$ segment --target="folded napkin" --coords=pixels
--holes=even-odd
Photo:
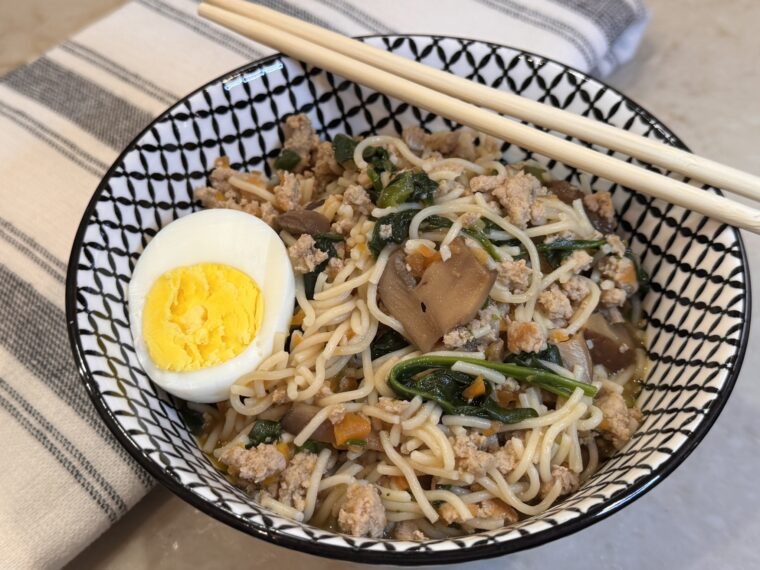
[[[0,470],[0,568],[61,567],[111,525],[145,494],[153,482],[109,434],[87,397],[70,354],[64,319],[64,286],[67,258],[80,217],[97,183],[117,154],[148,122],[178,98],[215,77],[270,52],[264,47],[195,17],[196,3],[190,0],[134,0],[30,64],[0,78],[0,260],[0,454],[6,467]],[[434,33],[483,39],[514,46],[552,57],[582,70],[603,75],[631,57],[646,25],[647,13],[640,0],[391,0],[369,3],[352,0],[265,0],[263,4],[350,35],[397,32]]]

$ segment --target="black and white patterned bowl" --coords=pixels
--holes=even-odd
[[[195,507],[249,534],[280,545],[323,556],[375,563],[418,564],[463,561],[505,554],[553,540],[599,521],[652,488],[691,452],[718,416],[735,382],[746,346],[750,297],[745,253],[738,231],[661,201],[650,199],[505,144],[505,159],[513,161],[532,157],[547,164],[555,176],[613,191],[622,229],[652,277],[652,287],[643,304],[648,320],[649,355],[653,364],[640,400],[646,418],[631,442],[576,493],[542,514],[506,529],[455,539],[418,543],[351,538],[287,520],[261,509],[217,472],[201,452],[168,397],[151,383],[135,357],[126,309],[126,288],[140,252],[163,225],[194,210],[191,189],[204,184],[216,157],[225,153],[236,168],[268,170],[267,160],[277,155],[282,140],[281,117],[294,112],[307,112],[323,138],[343,132],[358,135],[401,131],[403,126],[417,124],[432,130],[455,127],[450,122],[289,58],[276,56],[256,62],[210,83],[171,107],[132,142],[106,175],[85,212],[71,254],[67,284],[67,312],[71,342],[82,378],[100,414],[119,440],[152,475]],[[506,47],[464,39],[421,36],[366,37],[367,42],[440,68],[682,147],[682,143],[661,123],[617,91],[564,65]]]

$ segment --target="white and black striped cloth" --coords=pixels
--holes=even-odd
[[[127,511],[152,485],[151,479],[123,451],[96,414],[80,382],[69,350],[63,306],[66,262],[79,219],[101,176],[127,143],[173,101],[215,77],[271,51],[197,18],[193,0],[135,0],[30,64],[0,78],[0,452],[0,568],[61,567]],[[604,75],[632,56],[646,24],[648,15],[641,0],[392,0],[370,3],[355,0],[264,0],[263,4],[350,35],[395,32],[435,33],[490,40],[549,56],[582,70]]]

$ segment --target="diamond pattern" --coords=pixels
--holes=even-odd
[[[67,306],[73,345],[83,378],[102,416],[124,445],[157,478],[200,509],[255,536],[312,553],[355,560],[404,564],[432,562],[428,553],[436,552],[435,562],[460,561],[506,553],[539,544],[591,524],[635,498],[669,472],[693,449],[717,416],[733,386],[747,340],[748,279],[741,238],[733,229],[578,171],[505,142],[503,149],[507,161],[532,158],[546,164],[555,176],[613,192],[623,231],[652,277],[652,287],[644,303],[652,369],[640,399],[646,420],[629,444],[575,494],[544,513],[506,529],[455,539],[418,544],[346,537],[273,516],[256,505],[212,467],[186,429],[170,398],[151,384],[135,358],[126,309],[126,288],[137,257],[159,228],[194,209],[190,191],[204,182],[217,155],[226,154],[235,168],[269,170],[267,160],[277,155],[283,136],[279,118],[293,112],[307,112],[322,137],[400,132],[404,125],[418,124],[432,130],[457,127],[448,120],[284,57],[272,57],[249,66],[204,87],[170,109],[131,144],[104,179],[84,217],[75,244],[67,290]],[[429,65],[676,145],[683,146],[662,124],[616,91],[578,72],[542,58],[501,46],[463,39],[422,36],[384,36],[364,40]],[[225,90],[230,81],[277,62],[283,68]],[[635,159],[595,147],[636,165]]]

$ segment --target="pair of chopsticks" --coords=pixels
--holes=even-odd
[[[676,148],[585,117],[443,72],[245,0],[205,0],[198,8],[199,15],[299,60],[337,74],[358,83],[472,128],[638,191],[737,227],[760,234],[760,211],[750,207],[547,133],[501,115],[529,122],[628,155],[707,184],[760,201],[760,178]]]

